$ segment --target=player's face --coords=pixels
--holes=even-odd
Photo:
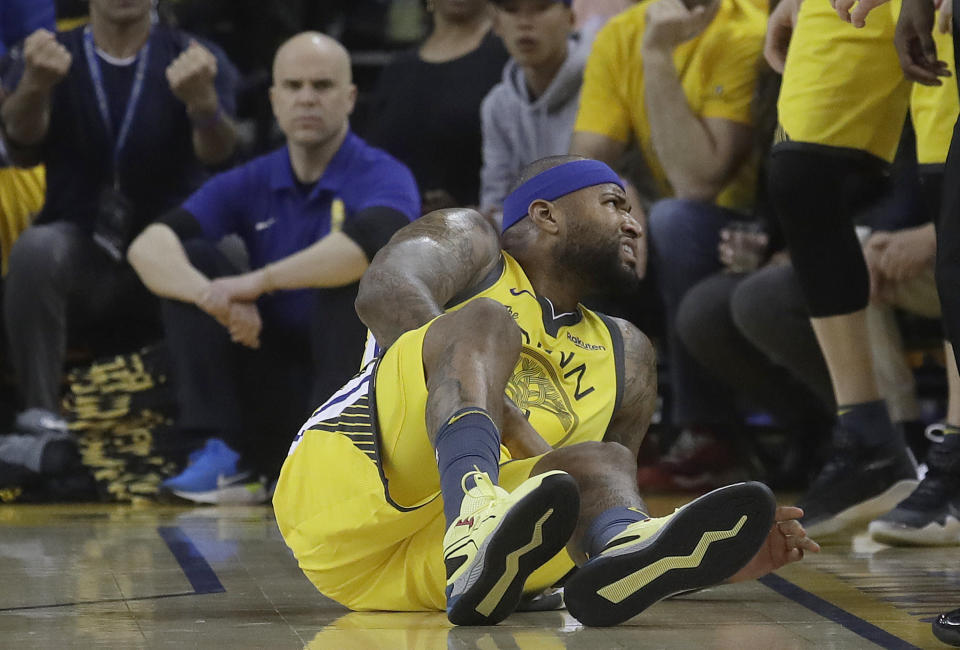
[[[497,7],[495,26],[508,51],[520,66],[539,66],[562,60],[566,54],[567,42],[573,23],[573,12],[562,3],[551,0],[507,0]]]
[[[274,114],[281,130],[292,144],[307,146],[323,144],[342,132],[354,107],[356,90],[350,79],[349,62],[330,49],[316,48],[309,41],[288,48],[278,55],[274,68],[274,82],[270,94]]]
[[[145,18],[150,12],[152,5],[152,0],[90,0],[91,15],[119,24],[135,23]]]
[[[642,227],[630,212],[631,207],[624,191],[615,184],[605,184],[586,188],[567,196],[563,206],[566,226],[563,239],[558,251],[562,263],[572,267],[582,277],[589,278],[595,291],[604,292],[634,289],[645,271],[645,250]]]

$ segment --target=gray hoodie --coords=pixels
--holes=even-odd
[[[500,207],[513,182],[526,164],[543,157],[568,153],[578,108],[583,72],[593,39],[601,24],[587,25],[579,36],[573,35],[569,41],[567,58],[544,93],[531,102],[522,69],[510,58],[504,69],[503,80],[488,93],[481,105],[483,165],[481,171],[481,210]]]

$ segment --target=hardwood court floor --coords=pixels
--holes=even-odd
[[[823,552],[760,582],[720,587],[662,602],[619,628],[584,629],[565,612],[516,614],[494,628],[451,628],[442,613],[350,613],[318,594],[302,575],[280,539],[270,508],[194,508],[163,506],[42,506],[0,505],[0,648],[303,648],[350,650],[512,649],[527,650],[633,648],[921,648],[942,647],[931,634],[929,619],[940,611],[960,606],[960,549],[894,549],[872,543],[863,535],[825,548]],[[655,513],[669,512],[680,500],[667,498],[650,501]]]

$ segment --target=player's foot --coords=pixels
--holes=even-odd
[[[471,472],[464,476],[463,483],[465,494],[458,519],[450,525],[444,538],[444,559],[447,575],[447,612],[449,620],[456,625],[479,625],[496,624],[515,610],[520,600],[526,578],[563,548],[574,530],[579,514],[579,493],[574,479],[563,471],[553,471],[531,477],[510,493],[492,483],[485,472]],[[467,479],[473,479],[475,486],[466,490]]]
[[[944,643],[955,646],[960,646],[960,608],[940,615],[932,625],[934,635]]]
[[[702,496],[665,517],[648,519],[632,524],[610,542],[600,554],[590,559],[565,584],[565,599],[569,612],[583,624],[593,626],[614,625],[633,617],[668,596],[717,584],[731,577],[754,557],[765,541],[773,523],[776,504],[772,492],[762,483],[750,482],[726,486]]]
[[[870,523],[869,530],[872,538],[877,541],[894,545],[921,546],[960,545],[960,435],[955,434],[938,440],[931,445],[926,457],[927,473],[915,490],[892,510]]]
[[[256,479],[248,472],[238,470],[239,454],[218,438],[210,438],[202,449],[190,455],[190,462],[185,470],[175,477],[165,480],[160,487],[161,493],[178,497],[195,503],[214,504],[255,504],[266,503],[268,496],[264,482]]]
[[[819,540],[855,527],[866,525],[869,521],[890,510],[909,495],[918,484],[916,463],[908,449],[901,445],[873,448],[862,447],[851,443],[840,431],[835,440],[832,454],[798,506],[806,512],[801,522],[810,537]]]

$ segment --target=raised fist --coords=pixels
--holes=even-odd
[[[211,112],[217,110],[218,102],[214,81],[217,73],[217,58],[208,50],[196,41],[191,41],[189,46],[166,68],[166,76],[171,89],[175,96],[183,102],[190,113]]]
[[[67,75],[72,62],[72,57],[68,50],[56,40],[55,35],[46,29],[39,29],[28,36],[24,43],[24,55],[25,65],[23,81],[38,89],[49,91]]]

